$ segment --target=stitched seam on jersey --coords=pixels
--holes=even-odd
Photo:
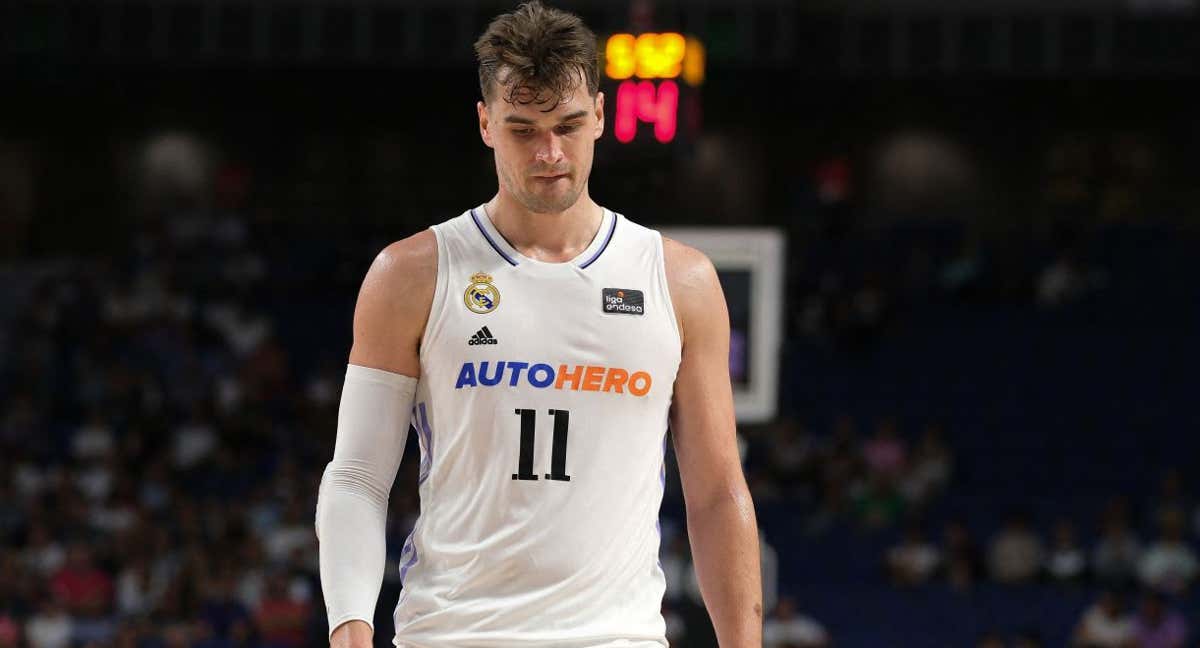
[[[436,273],[433,297],[425,326],[419,341],[418,352],[418,357],[420,364],[424,368],[426,351],[434,345],[436,341],[442,334],[439,328],[444,317],[444,313],[447,308],[447,301],[450,263],[449,254],[449,246],[444,237],[450,235],[444,230],[445,224],[430,227],[434,233],[436,246]]]
[[[421,485],[428,477],[431,471],[432,465],[433,455],[432,432],[428,422],[426,407],[424,402],[418,403],[419,419],[420,426],[416,429],[424,442],[425,452],[421,462],[418,485]]]
[[[408,561],[400,568],[400,574],[401,586],[404,587],[404,579],[409,569],[415,564],[417,557],[417,552],[414,537],[416,533],[416,523],[405,542],[404,547],[409,547],[411,550],[411,555]],[[401,556],[405,553],[402,547]]]
[[[418,486],[426,479],[428,468],[428,454],[427,447],[418,414],[418,409],[414,406],[412,413],[412,425],[415,429],[418,435],[419,465]]]
[[[618,218],[618,214],[612,211],[613,215],[612,222],[603,244],[591,258],[579,266],[581,269],[585,269],[599,258],[609,245],[613,237],[617,223]]]
[[[428,421],[426,405],[424,401],[418,404],[421,422],[425,433],[428,450],[430,467],[432,467],[433,455],[433,450],[432,429]]]
[[[516,266],[519,264],[507,255],[493,239],[481,223],[474,209],[471,209],[470,212],[473,220],[477,228],[494,250],[506,261],[512,266]]]

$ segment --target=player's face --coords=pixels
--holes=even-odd
[[[582,82],[567,100],[556,105],[554,96],[540,103],[508,103],[506,88],[497,88],[489,105],[478,104],[481,134],[486,144],[494,150],[498,177],[502,188],[534,213],[555,213],[564,211],[576,203],[585,188],[592,164],[595,140],[603,133],[603,93],[592,98]]]

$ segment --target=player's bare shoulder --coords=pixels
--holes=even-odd
[[[418,346],[431,308],[437,276],[437,241],[432,229],[426,230],[390,244],[376,256],[366,274],[359,292],[354,315],[354,342],[350,356],[350,363],[381,369],[415,377],[419,375]]]
[[[664,263],[668,285],[681,330],[685,338],[690,323],[693,328],[701,321],[713,317],[714,312],[724,312],[724,298],[714,265],[708,257],[697,249],[663,236]],[[716,305],[723,307],[720,311],[713,310]]]

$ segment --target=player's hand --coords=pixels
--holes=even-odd
[[[366,623],[360,620],[353,620],[338,626],[330,637],[330,648],[373,648],[373,633],[371,627]]]

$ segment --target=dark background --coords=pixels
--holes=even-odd
[[[803,614],[840,646],[989,646],[1064,645],[1102,591],[1117,592],[1138,636],[1200,620],[1200,599],[1191,594],[1200,518],[1195,495],[1199,220],[1198,19],[1189,3],[993,3],[965,8],[947,3],[572,3],[596,32],[684,30],[708,47],[707,81],[690,92],[699,109],[674,143],[599,141],[590,189],[595,200],[647,225],[774,226],[788,238],[778,419],[740,429],[768,557],[767,599],[774,638]],[[331,452],[354,298],[365,269],[381,247],[488,199],[496,189],[491,154],[478,139],[471,41],[505,5],[489,4],[214,2],[6,2],[0,10],[0,645],[319,645],[325,636],[312,521],[318,480]],[[714,646],[699,600],[687,589],[688,558],[678,481],[671,477],[663,510],[666,612],[675,646]],[[414,444],[393,490],[388,543],[397,554],[417,512]],[[387,646],[399,583],[391,562],[378,609],[376,643]],[[1106,538],[1137,537],[1127,561],[1105,562]],[[1150,555],[1180,560],[1165,577],[1147,567]],[[928,571],[908,562],[916,554],[937,556]],[[38,638],[66,627],[67,644]],[[997,565],[1012,547],[1012,573]]]

